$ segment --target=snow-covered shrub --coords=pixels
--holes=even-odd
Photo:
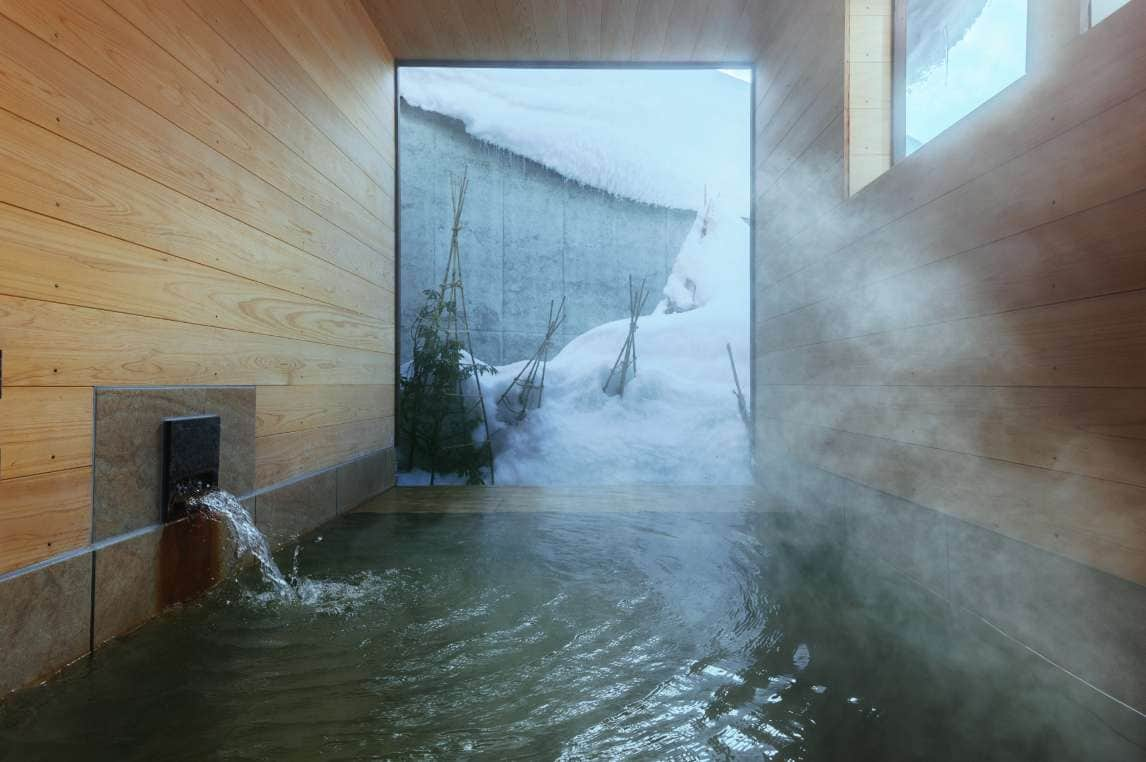
[[[450,325],[455,318],[456,304],[443,298],[439,291],[427,290],[425,303],[419,312],[414,327],[412,360],[401,380],[398,438],[405,470],[421,469],[429,472],[431,484],[435,474],[455,474],[465,478],[468,484],[484,484],[482,468],[491,466],[492,454],[488,446],[475,444],[473,432],[482,422],[476,388],[472,388],[475,376],[497,372],[493,367],[472,359]]]

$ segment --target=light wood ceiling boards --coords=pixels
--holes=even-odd
[[[762,19],[775,0],[362,0],[396,58],[406,60],[633,62],[752,62],[763,30]]]

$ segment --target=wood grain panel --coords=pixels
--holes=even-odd
[[[818,100],[833,102],[843,76],[844,65],[843,54],[836,56],[811,55],[809,48],[805,46],[794,52],[788,64],[757,103],[757,119],[754,128],[757,144],[757,162],[767,162],[780,142],[804,119],[810,106]],[[820,2],[816,14],[810,11],[805,14],[806,33],[807,37],[822,36],[831,39],[842,37],[845,21],[844,15],[838,3],[826,4]]]
[[[260,489],[286,480],[298,475],[344,462],[358,455],[382,448],[393,446],[393,418],[379,418],[372,420],[356,421],[351,423],[327,426],[260,437],[256,441],[256,488]]]
[[[407,51],[413,50],[419,47],[419,41],[414,38],[411,31],[405,28],[399,10],[401,6],[391,7],[389,0],[362,0],[367,13],[373,24],[385,41],[388,48],[397,58],[407,58]],[[449,0],[431,0],[435,10],[435,16],[440,16],[442,12],[440,2],[449,2]],[[458,24],[456,20],[449,24],[450,28],[456,28]]]
[[[69,388],[7,387],[0,398],[0,481],[92,465],[92,390],[88,388]]]
[[[541,52],[533,13],[528,0],[492,0],[491,5],[502,31],[502,38],[506,46],[507,57],[526,60],[539,58]]]
[[[304,234],[313,229],[304,248],[376,282],[385,283],[375,267],[375,259],[394,254],[377,222],[355,204],[338,203],[345,195],[327,179],[288,151],[278,141],[110,8],[95,0],[53,0],[49,4],[26,0],[2,0],[0,12],[189,133],[282,192],[277,204],[301,216],[304,224],[267,231],[283,236]]]
[[[764,47],[769,31],[777,28],[777,15],[792,5],[793,0],[774,0],[774,2],[759,2],[748,0],[729,34],[728,44],[724,46],[723,59],[729,61],[757,61]]]
[[[311,31],[321,48],[328,53],[343,77],[353,88],[363,106],[371,110],[381,127],[393,136],[394,118],[394,89],[393,85],[394,65],[391,53],[372,25],[359,0],[331,0],[323,5],[305,0],[285,0],[277,6],[289,5],[302,25]]]
[[[272,237],[0,109],[0,181],[0,202],[17,206],[305,296],[366,314],[376,313],[392,299],[388,291],[316,257],[310,256]]]
[[[750,0],[710,0],[692,54],[695,59],[701,61],[720,61],[733,60],[732,57],[726,57],[728,42],[741,18],[743,11]],[[744,56],[736,60],[750,61],[754,56]]]
[[[1142,92],[990,172],[950,192],[905,217],[848,246],[832,256],[761,292],[756,313],[763,318],[783,313],[869,281],[888,276],[999,239],[1146,189],[1146,87]]]
[[[478,59],[487,58],[505,60],[509,57],[500,22],[490,2],[463,2],[459,0],[456,4],[463,23],[467,29],[473,56]],[[404,3],[402,11],[407,16],[417,16],[418,20],[411,22],[431,29],[431,33],[438,37],[438,43],[429,47],[420,47],[416,44],[412,50],[408,50],[402,54],[404,58],[423,59],[429,58],[440,59],[452,57],[452,52],[447,43],[441,40],[440,24],[436,23],[436,18]],[[395,0],[388,0],[392,7]]]
[[[654,61],[708,63],[754,61],[769,14],[778,7],[787,7],[793,0],[568,0],[432,0],[417,3],[398,0],[362,0],[366,10],[382,38],[398,58],[408,60],[563,61],[600,62]]]
[[[376,384],[393,378],[393,356],[320,344],[107,312],[99,310],[0,296],[0,333],[4,346],[4,386],[174,385],[179,384]]]
[[[1146,389],[1011,387],[766,386],[761,388],[755,404],[763,416],[929,447],[1146,487]]]
[[[832,215],[831,204],[822,201],[843,193],[846,186],[845,159],[842,140],[844,125],[843,98],[841,93],[834,104],[823,104],[836,114],[826,125],[819,121],[801,120],[800,127],[788,135],[792,140],[791,147],[785,146],[780,163],[788,163],[773,182],[768,179],[767,167],[760,167],[756,172],[757,187],[768,187],[767,191],[757,195],[755,202],[757,275],[762,283],[770,282],[788,255],[775,245],[776,238],[795,230],[801,230],[819,224]],[[804,138],[812,141],[804,145]]]
[[[868,486],[986,527],[1138,583],[1146,582],[1146,512],[1140,510],[1146,502],[1146,489],[1138,487],[873,437],[856,435],[834,429],[782,422],[766,423],[767,436],[778,438],[797,459]]]
[[[663,55],[670,17],[674,9],[674,0],[640,0],[637,8],[632,56],[634,60],[653,61],[664,60]]]
[[[374,107],[361,101],[358,89],[349,81],[329,52],[315,36],[314,30],[307,28],[291,5],[270,0],[244,0],[247,7],[310,76],[344,115],[348,118],[379,154],[393,156],[393,115],[378,114]]]
[[[674,3],[666,31],[664,43],[662,47],[662,55],[665,60],[688,61],[693,60],[693,52],[698,41],[709,0],[704,0],[699,2],[681,3]]]
[[[394,196],[379,186],[344,154],[234,48],[184,3],[164,0],[113,0],[112,7],[262,127],[277,138],[339,189],[341,197],[354,201],[371,214],[387,229],[393,230]]]
[[[429,0],[422,5],[427,9],[426,17],[433,25],[436,39],[439,41],[435,49],[440,54],[450,54],[467,59],[475,58],[476,52],[472,43],[474,36],[463,15],[461,7],[471,3],[464,3],[457,0]],[[398,52],[388,39],[383,35],[391,52],[397,54]],[[387,29],[398,25],[387,22]],[[399,29],[399,36],[403,35]]]
[[[552,56],[555,60],[570,60],[572,56],[570,42],[568,8],[569,0],[553,0],[547,3],[530,3],[534,28],[537,36],[538,55]]]
[[[602,55],[606,60],[617,61],[629,61],[633,55],[633,44],[636,32],[637,13],[640,0],[607,0],[604,6],[602,26]]]
[[[575,60],[600,60],[602,56],[602,23],[604,12],[604,0],[568,0],[567,7],[571,57]]]
[[[235,276],[0,203],[0,271],[5,272],[0,294],[15,296],[289,338],[294,338],[383,353],[393,351],[395,329],[388,322],[334,307]]]
[[[85,545],[90,541],[91,467],[85,467],[15,479],[0,480],[0,573],[8,572]]]
[[[262,386],[257,391],[256,434],[262,437],[370,419],[384,418],[394,415],[394,385],[388,384],[339,386],[331,385],[296,386]]]
[[[774,352],[757,358],[759,383],[770,384],[933,385],[1013,385],[1146,387],[1146,289],[1133,292],[888,332]]]
[[[951,257],[947,257],[762,322],[756,351],[764,352],[924,324],[974,317],[1146,288],[1146,190]]]
[[[352,161],[364,171],[384,193],[392,197],[395,183],[393,145],[389,144],[379,151],[341,111],[298,62],[242,3],[231,0],[186,0],[189,6],[256,69]]]

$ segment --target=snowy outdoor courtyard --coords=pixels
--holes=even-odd
[[[541,403],[519,420],[498,404],[529,360],[497,365],[495,373],[480,376],[498,484],[551,485],[686,484],[751,484],[750,431],[741,413],[731,359],[747,406],[750,383],[749,135],[751,86],[743,73],[712,70],[562,70],[409,68],[402,71],[400,93],[407,103],[460,121],[472,137],[542,165],[572,182],[637,202],[696,213],[690,228],[665,265],[668,273],[642,279],[649,294],[634,331],[636,373],[630,370],[622,394],[604,392],[630,330],[630,317],[619,315],[573,336],[547,355]],[[397,476],[402,484],[429,483],[429,473],[417,467]],[[434,483],[460,483],[462,476],[436,474]],[[487,427],[477,426],[474,441],[484,441]],[[410,357],[402,357],[404,375],[411,373]],[[616,292],[625,292],[628,284],[618,279]],[[448,168],[474,175],[478,169]],[[460,259],[475,255],[463,247]]]

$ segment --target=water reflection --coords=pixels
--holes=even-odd
[[[304,542],[290,566],[301,602],[281,600],[255,573],[216,591],[209,599],[111,646],[46,688],[23,693],[0,709],[0,759],[367,759],[371,758],[921,760],[1006,759],[1140,759],[1142,750],[1104,723],[1031,662],[997,644],[903,581],[802,537],[792,522],[761,515],[646,514],[351,515]]]

